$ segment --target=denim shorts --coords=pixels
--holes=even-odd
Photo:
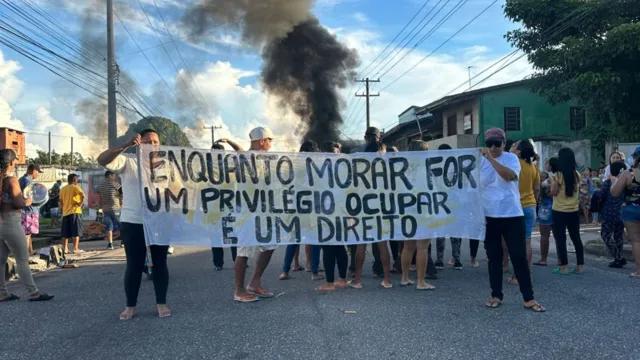
[[[535,225],[536,219],[536,206],[531,206],[529,207],[525,207],[523,208],[523,212],[524,214],[526,227],[525,232],[525,237],[526,239],[530,239],[532,235],[532,232]]]
[[[553,203],[551,200],[545,199],[541,202],[539,209],[538,210],[537,219],[539,224],[542,225],[551,225],[553,224],[552,215],[552,207]]]
[[[625,222],[640,222],[640,206],[634,205],[627,205],[622,208],[621,213],[621,219]]]
[[[104,212],[104,218],[103,222],[105,226],[105,231],[118,231],[119,229],[119,221],[120,223],[119,214],[119,210],[118,213],[112,212]]]

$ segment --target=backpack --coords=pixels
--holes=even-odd
[[[590,209],[589,209],[591,213],[598,213],[602,211],[604,207],[604,195],[601,190],[596,190],[593,194],[591,198],[590,207]]]

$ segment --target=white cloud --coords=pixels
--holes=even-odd
[[[365,23],[369,21],[368,17],[363,13],[361,12],[357,12],[352,15],[352,18],[361,23]]]

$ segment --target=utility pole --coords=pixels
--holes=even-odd
[[[70,165],[73,166],[74,160],[74,139],[75,138],[71,137],[71,148]]]
[[[376,83],[381,81],[379,79],[375,80],[371,80],[368,78],[361,80],[356,80],[356,82],[364,82],[365,84],[365,89],[366,89],[364,94],[357,94],[354,96],[359,97],[366,97],[366,124],[367,130],[370,126],[370,97],[376,97],[381,95],[379,93],[375,94],[370,94],[370,88],[369,84],[372,82]]]
[[[205,129],[211,129],[211,132],[212,146],[215,144],[215,130],[219,129],[223,129],[222,128],[221,126],[212,126]]]
[[[49,165],[53,164],[52,163],[52,159],[51,144],[51,132],[49,132],[48,135],[48,147]]]
[[[117,138],[116,91],[116,66],[115,61],[114,38],[113,2],[113,0],[106,0],[107,12],[107,67],[108,89],[108,147],[111,148],[115,147]]]
[[[471,88],[471,74],[470,72],[471,68],[475,67],[473,66],[468,66],[468,78],[469,88]]]

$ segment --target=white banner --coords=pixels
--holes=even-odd
[[[331,245],[359,244],[390,240],[431,239],[438,237],[457,237],[483,240],[485,233],[485,220],[482,208],[479,187],[481,156],[478,149],[392,153],[360,153],[352,155],[317,153],[230,152],[144,145],[138,151],[143,218],[147,244],[227,247],[232,246],[283,245],[294,243]]]

